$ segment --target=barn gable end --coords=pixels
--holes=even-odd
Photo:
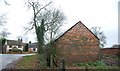
[[[63,58],[65,58],[66,63],[70,65],[74,63],[87,62],[91,61],[95,61],[99,59],[99,39],[85,26],[81,21],[77,23],[68,30],[62,35],[57,39],[55,40],[54,45],[56,49],[56,53],[58,57]]]

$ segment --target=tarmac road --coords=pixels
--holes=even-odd
[[[0,54],[0,71],[8,65],[8,64],[13,62],[14,61],[15,61],[21,57],[24,56],[35,55],[33,54]]]

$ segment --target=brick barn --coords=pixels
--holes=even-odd
[[[56,49],[56,55],[60,58],[62,59],[63,58],[65,59],[67,66],[68,64],[71,65],[74,63],[86,62],[95,61],[99,59],[99,49],[100,51],[99,45],[99,41],[98,37],[95,36],[80,20],[78,23],[77,23],[69,29],[67,31],[54,41],[54,46]]]

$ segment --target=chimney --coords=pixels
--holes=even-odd
[[[29,45],[31,42],[32,41],[29,41]]]
[[[17,40],[20,41],[20,39]]]
[[[22,40],[23,42],[22,37],[20,41],[22,42]]]

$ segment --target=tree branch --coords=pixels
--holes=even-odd
[[[39,8],[41,9],[37,11],[36,15],[43,9],[52,3],[53,2],[50,2],[41,8]]]

